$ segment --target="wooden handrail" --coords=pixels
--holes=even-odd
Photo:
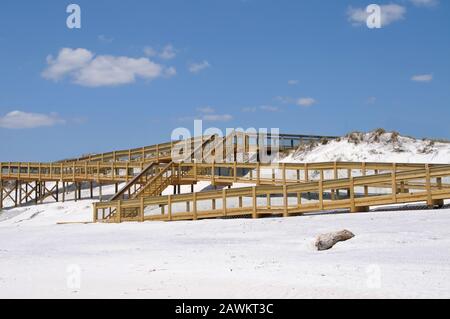
[[[186,194],[170,196],[170,204],[186,202],[192,202],[197,209],[195,212],[171,212],[170,220],[178,220],[225,217],[225,211],[227,216],[244,216],[250,214],[256,215],[267,214],[281,214],[285,216],[307,212],[321,211],[329,209],[349,209],[355,212],[366,209],[371,206],[425,201],[430,206],[435,203],[440,203],[444,199],[450,199],[450,183],[443,183],[443,178],[450,181],[450,165],[437,166],[394,173],[387,173],[369,176],[352,177],[334,180],[323,180],[293,185],[269,186],[258,186],[216,191],[211,191],[192,194]],[[235,208],[224,207],[207,211],[198,210],[197,201],[211,200],[215,201],[220,200],[227,202],[236,197],[252,198],[252,207],[247,206]],[[121,202],[122,207],[128,209],[138,209],[142,206],[146,207],[156,205],[167,206],[169,202],[169,196],[154,196],[138,200],[130,200]],[[318,193],[318,201],[314,203],[298,202],[294,207],[286,200],[290,194],[301,194]],[[373,187],[374,183],[378,185],[383,183],[385,189],[391,188],[391,193],[372,195],[374,194],[357,193],[356,188],[366,186]],[[273,197],[285,197],[283,204],[278,206],[272,205],[263,209],[259,207],[257,199],[269,195]],[[348,198],[333,199],[325,200],[323,196],[324,192],[330,192],[334,189],[349,189],[350,193]],[[98,203],[96,208],[109,209],[118,205],[114,202],[109,203]],[[397,185],[402,181],[408,188],[408,193],[398,193]],[[147,216],[144,220],[168,220],[166,215],[160,216]],[[431,178],[439,178],[439,182],[432,185],[427,181]],[[423,180],[423,184],[418,186],[417,179]],[[426,183],[428,187],[423,188]]]

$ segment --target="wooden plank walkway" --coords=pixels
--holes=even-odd
[[[291,163],[269,164],[261,163],[258,157],[249,155],[262,151],[271,151],[268,142],[274,137],[267,135],[264,139],[246,134],[238,134],[225,137],[209,136],[190,139],[183,142],[191,150],[187,154],[183,148],[177,162],[173,157],[179,150],[175,142],[160,144],[141,148],[111,152],[51,163],[0,162],[0,209],[4,208],[4,203],[7,199],[16,206],[33,203],[38,204],[49,198],[64,201],[66,190],[70,187],[75,188],[75,200],[80,199],[82,184],[89,184],[91,198],[93,198],[93,184],[100,185],[100,199],[102,185],[116,184],[116,193],[110,201],[94,204],[94,221],[111,222],[154,220],[158,221],[189,220],[230,217],[290,216],[311,212],[345,209],[355,212],[368,210],[370,206],[417,202],[424,201],[430,206],[442,204],[444,199],[450,199],[450,165],[438,165],[399,163],[337,162],[297,164]],[[303,143],[315,142],[333,137],[297,135],[280,135],[280,150],[294,149]],[[193,185],[203,181],[209,182],[216,190],[198,193],[180,194],[180,185]],[[171,184],[174,188],[174,196],[159,196]],[[237,189],[225,189],[236,183],[247,184],[251,186]],[[155,215],[144,213],[156,207],[159,213]],[[119,183],[125,183],[125,187],[119,190]],[[209,209],[203,210],[205,200]]]
[[[389,205],[416,202],[426,202],[428,206],[443,205],[443,201],[450,198],[450,186],[448,182],[450,175],[450,165],[440,165],[431,167],[427,164],[423,168],[403,171],[339,179],[323,180],[289,185],[269,186],[257,186],[216,191],[176,195],[147,197],[94,204],[94,221],[111,222],[136,221],[161,221],[194,220],[211,218],[240,217],[282,216],[286,217],[306,213],[345,209],[355,212],[367,211],[370,206]],[[371,192],[371,189],[379,187],[384,184],[385,194]],[[158,214],[146,215],[145,211],[149,208],[158,208]],[[312,194],[316,194],[316,200],[304,200]],[[281,204],[272,204],[275,198],[281,199]],[[202,209],[204,203],[209,203],[209,209]],[[228,204],[233,200],[238,204],[232,207]],[[174,210],[175,205],[186,209]],[[265,200],[265,204],[261,205],[261,199]]]

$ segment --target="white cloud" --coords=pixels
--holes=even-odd
[[[366,103],[370,105],[375,104],[377,100],[377,98],[373,96],[372,96],[368,98],[367,97]]]
[[[433,79],[433,75],[431,74],[423,74],[421,75],[414,75],[411,79],[412,81],[419,82],[431,82]]]
[[[210,114],[215,113],[215,109],[211,107],[207,106],[206,107],[202,107],[198,108],[197,109],[198,112],[203,113]]]
[[[93,54],[89,51],[81,48],[77,49],[64,48],[60,50],[60,51],[56,59],[50,55],[47,57],[47,61],[48,67],[42,74],[44,78],[52,80],[59,80],[67,74],[85,67],[90,63],[93,58]]]
[[[439,0],[410,0],[415,6],[424,7],[430,7],[435,6],[439,4]]]
[[[277,107],[269,105],[261,105],[263,106],[255,107],[244,107],[242,110],[242,112],[249,113],[254,113],[258,111],[258,110],[268,112],[277,112],[281,110]]]
[[[274,106],[266,105],[262,105],[264,106],[260,106],[259,108],[264,111],[269,112],[278,112],[279,110],[279,108]]]
[[[167,68],[164,66],[153,62],[146,58],[133,58],[122,56],[100,55],[96,56],[91,52],[85,49],[76,49],[64,48],[59,52],[58,57],[54,58],[50,55],[47,59],[48,67],[42,74],[44,78],[57,81],[67,76],[71,78],[74,83],[84,86],[92,87],[109,86],[114,86],[132,83],[138,78],[152,80],[162,76],[172,76],[176,74],[175,68],[171,67]]]
[[[381,25],[386,26],[394,22],[402,20],[405,18],[406,11],[407,11],[405,7],[397,4],[389,4],[387,5],[381,5]],[[349,7],[347,11],[348,20],[353,24],[351,25],[357,26],[366,25],[366,22],[369,15],[370,14],[366,12],[366,8],[357,8]]]
[[[304,98],[301,98],[297,100],[296,104],[300,106],[309,107],[315,104],[317,104],[317,102],[314,98],[308,97]]]
[[[48,127],[60,124],[65,124],[65,120],[61,119],[56,113],[45,114],[33,113],[29,113],[21,111],[16,110],[8,113],[4,116],[0,118],[0,127],[10,129],[29,129],[41,127]]]
[[[169,44],[170,45],[165,46],[159,56],[163,59],[170,60],[168,59],[172,59],[176,56],[176,52],[173,46]]]
[[[296,85],[300,82],[297,80],[289,80],[288,83],[290,85]]]
[[[150,47],[145,47],[144,50],[144,54],[149,57],[153,57],[158,55],[158,53],[154,48]]]
[[[188,68],[191,73],[198,73],[206,69],[211,67],[211,66],[208,61],[204,60],[203,62],[197,63],[193,63],[189,64]]]
[[[244,107],[242,110],[242,112],[249,113],[253,113],[257,111],[259,109],[256,107]]]
[[[99,41],[103,43],[112,43],[114,40],[114,38],[105,36],[106,35],[99,35],[98,38]]]
[[[295,99],[294,99],[290,97],[282,96],[278,96],[273,99],[276,101],[284,104],[288,104],[295,103]]]
[[[160,52],[152,47],[148,46],[144,48],[144,54],[148,57],[158,57],[165,60],[169,60],[175,58],[177,53],[176,54],[176,50],[173,45],[169,44],[165,46],[164,47]]]
[[[227,114],[207,114],[201,117],[201,119],[205,121],[216,122],[227,122],[232,120],[233,118],[231,115]]]
[[[176,75],[177,73],[176,69],[173,67],[169,67],[165,69],[164,74],[165,77],[171,77]]]
[[[204,106],[206,107],[200,107],[195,110],[199,113],[197,116],[190,116],[182,117],[178,118],[178,121],[183,121],[183,122],[196,120],[200,120],[212,122],[227,122],[232,120],[233,116],[229,114],[217,114],[215,109],[209,106]]]

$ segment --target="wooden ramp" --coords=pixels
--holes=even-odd
[[[425,202],[428,206],[441,205],[445,199],[450,199],[450,165],[439,165],[392,163],[335,162],[296,164],[271,164],[262,163],[259,156],[260,152],[271,153],[274,149],[269,142],[273,136],[260,137],[242,133],[224,137],[206,136],[134,149],[111,152],[51,163],[0,162],[0,210],[7,201],[15,206],[40,203],[46,200],[64,201],[66,190],[75,190],[75,200],[81,199],[81,187],[89,187],[92,199],[94,186],[100,186],[100,202],[94,205],[94,222],[193,220],[211,218],[278,216],[290,216],[313,212],[333,211],[344,209],[354,212],[366,211],[372,206],[419,202]],[[315,142],[335,137],[297,135],[280,135],[278,151],[293,150],[303,143]],[[180,185],[194,185],[199,182],[209,182],[214,190],[207,192],[180,194]],[[116,194],[107,202],[102,201],[102,185],[116,184]],[[235,183],[248,184],[249,188],[227,189]],[[160,196],[171,185],[174,189],[174,195]],[[119,183],[125,183],[124,187],[119,190]],[[180,143],[187,146],[179,149]]]
[[[213,136],[204,136],[196,137],[183,141],[176,141],[138,148],[96,154],[50,163],[16,162],[0,162],[0,209],[4,208],[8,202],[13,202],[13,207],[33,203],[39,203],[46,199],[52,198],[56,201],[65,201],[65,191],[75,189],[75,200],[81,199],[82,188],[90,188],[90,198],[93,198],[93,185],[100,187],[100,198],[103,199],[101,186],[115,184],[117,197],[130,198],[144,186],[147,190],[155,186],[151,183],[147,184],[157,171],[146,174],[157,165],[160,169],[173,162],[172,156],[180,143],[189,145],[198,151],[197,145],[204,145],[197,154],[212,153],[205,157],[210,158],[215,154],[215,145],[227,145],[223,149],[223,156],[234,161],[239,160],[237,153],[250,154],[257,154],[261,151],[270,152],[272,148],[269,142],[275,137],[267,134],[257,136],[245,133],[235,132],[226,137],[215,139],[214,147],[204,141],[210,141]],[[281,134],[277,137],[279,141],[279,150],[291,150],[303,144],[336,138],[324,136],[294,135]],[[119,193],[119,187],[120,183],[127,183],[126,188]],[[164,186],[165,180],[160,186]]]
[[[450,199],[450,165],[439,165],[431,167],[426,164],[423,168],[354,177],[324,180],[323,173],[318,181],[278,185],[265,185],[216,191],[164,196],[142,197],[138,199],[94,204],[94,221],[116,222],[131,221],[161,221],[194,220],[211,218],[242,217],[282,216],[287,217],[306,213],[332,211],[347,209],[353,212],[361,212],[368,211],[371,206],[390,205],[417,202],[425,202],[429,207],[442,206],[445,199]],[[105,218],[105,216],[115,216],[111,219]]]

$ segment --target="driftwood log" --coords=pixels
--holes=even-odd
[[[339,242],[346,241],[356,236],[351,232],[347,230],[343,230],[343,231],[336,232],[319,235],[316,240],[315,247],[320,251],[328,250],[330,249]]]

